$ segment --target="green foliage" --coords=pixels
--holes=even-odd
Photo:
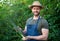
[[[14,23],[18,26],[20,26],[23,30],[26,23],[26,20],[30,17],[34,15],[32,14],[30,8],[29,10],[28,5],[32,4],[33,1],[36,1],[34,0],[2,0],[4,1],[0,1],[0,41],[22,41],[21,38],[22,38],[21,35],[18,34],[14,29],[12,24]],[[60,41],[60,38],[59,40],[60,36],[60,31],[59,33],[60,28],[59,27],[60,23],[59,18],[60,20],[60,13],[59,15],[60,9],[60,0],[38,0],[44,5],[44,9],[42,9],[40,15],[44,17],[46,20],[47,18],[47,20],[49,24],[49,36],[48,41]],[[12,23],[9,21],[14,21]]]

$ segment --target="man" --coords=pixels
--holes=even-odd
[[[43,8],[39,1],[34,1],[32,5],[30,5],[30,7],[32,11],[32,13],[35,15],[27,20],[25,28],[24,33],[26,33],[26,37],[24,37],[21,39],[28,41],[46,41],[48,37],[49,30],[48,29],[48,23],[43,17],[39,16],[41,8],[42,9]]]

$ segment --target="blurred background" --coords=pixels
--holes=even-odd
[[[29,17],[33,16],[32,11],[31,13],[31,9],[28,8],[28,5],[32,4],[33,1],[36,1],[34,0],[0,0],[0,41],[22,41],[21,38],[22,38],[20,34],[19,33],[15,31],[13,27],[18,26],[19,26],[23,29],[24,29],[26,22],[26,21]],[[49,34],[48,41],[60,41],[60,30],[59,32],[60,28],[60,0],[37,0],[41,2],[41,3],[44,7],[45,8],[41,10],[40,15],[42,16],[48,21],[49,25]]]

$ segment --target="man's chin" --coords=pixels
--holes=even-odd
[[[40,14],[35,14],[33,15],[38,16]]]

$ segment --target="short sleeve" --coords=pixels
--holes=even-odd
[[[31,16],[28,20],[27,18],[26,25],[24,26],[27,26],[32,19],[32,18]]]
[[[48,23],[47,20],[43,19],[42,22],[42,26],[40,27],[47,29],[48,29],[49,25],[48,27]]]
[[[29,25],[28,24],[28,21],[27,19],[25,26]]]

